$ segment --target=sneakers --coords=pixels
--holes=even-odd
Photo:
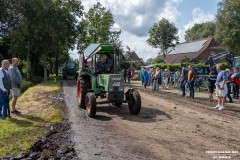
[[[222,106],[218,105],[212,108],[217,109],[218,109]]]
[[[217,109],[221,111],[222,110],[224,110],[224,106],[222,106]]]

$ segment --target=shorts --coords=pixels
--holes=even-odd
[[[226,84],[225,83],[224,88],[225,89],[221,90],[217,87],[216,88],[216,96],[219,97],[225,97],[227,95],[228,91]]]
[[[11,89],[12,97],[20,97],[21,93],[20,88],[13,88]]]
[[[209,93],[213,93],[215,88],[215,86],[209,86]]]

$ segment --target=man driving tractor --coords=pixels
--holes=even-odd
[[[111,73],[113,71],[114,63],[114,55],[112,52],[107,58],[106,60],[104,56],[102,56],[100,57],[98,62],[97,63],[96,73]]]

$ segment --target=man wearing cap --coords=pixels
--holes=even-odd
[[[12,58],[12,64],[9,68],[9,73],[11,81],[12,88],[11,91],[13,99],[12,100],[12,109],[11,113],[20,114],[21,112],[17,110],[16,109],[16,105],[18,97],[20,97],[21,93],[20,90],[22,87],[23,83],[21,74],[18,68],[18,66],[19,62],[17,58]]]
[[[0,69],[0,118],[3,119],[7,117],[7,115],[9,107],[9,95],[11,87],[11,82],[10,77],[8,73],[8,71],[9,65],[10,65],[8,60],[3,60],[2,63],[2,67]]]

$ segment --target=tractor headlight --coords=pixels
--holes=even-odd
[[[124,90],[123,87],[119,87],[119,91],[123,91]]]

